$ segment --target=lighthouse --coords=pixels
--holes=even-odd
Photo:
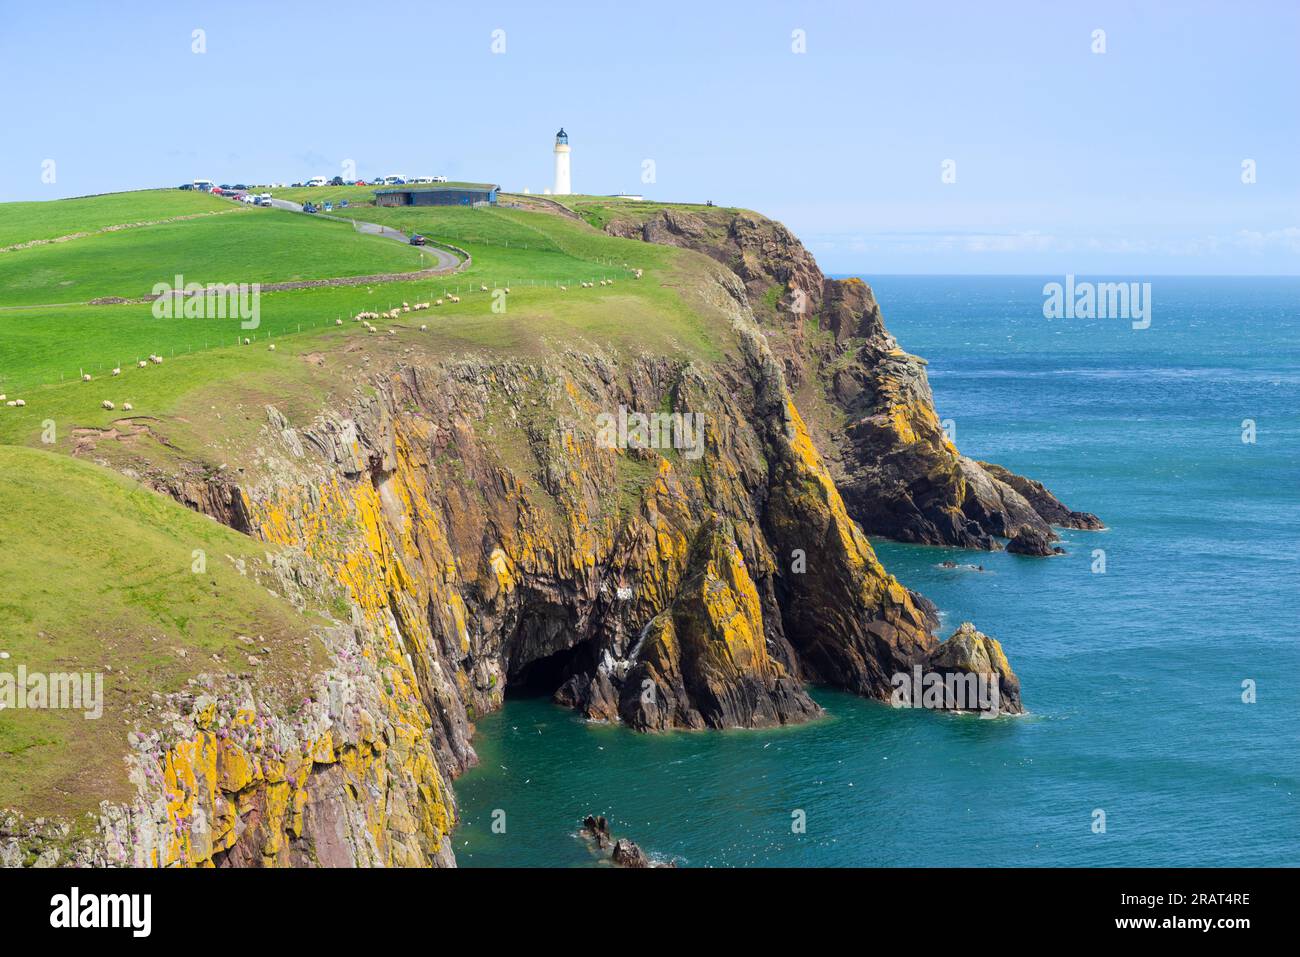
[[[571,195],[570,156],[570,150],[567,133],[562,127],[556,136],[554,151],[555,157],[555,171],[553,195]]]

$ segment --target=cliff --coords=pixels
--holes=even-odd
[[[858,279],[828,280],[802,245],[783,225],[744,210],[661,208],[647,214],[608,220],[604,228],[612,235],[699,250],[732,270],[740,279],[795,389],[816,395],[810,407],[830,410],[813,425],[818,444],[829,452],[831,473],[852,516],[866,532],[909,542],[992,549],[1027,527],[1052,542],[1058,538],[1051,526],[1085,529],[1103,528],[1097,516],[1067,509],[1042,485],[996,465],[965,458],[945,434],[935,409],[923,359],[904,352],[885,328],[881,310],[869,286]]]
[[[811,682],[889,701],[895,676],[915,668],[999,676],[1006,712],[1022,711],[1018,681],[996,641],[964,630],[941,643],[934,606],[902,585],[879,563],[863,529],[913,541],[992,547],[993,537],[1078,519],[1039,485],[963,457],[941,433],[921,361],[897,348],[866,285],[828,280],[783,226],[742,213],[723,223],[666,211],[638,227],[613,222],[609,231],[704,252],[713,264],[686,255],[682,274],[646,278],[676,284],[719,348],[712,358],[573,342],[510,355],[485,349],[370,348],[348,339],[329,356],[303,356],[332,397],[292,415],[252,387],[225,403],[254,424],[216,460],[170,441],[113,449],[112,465],[142,476],[155,489],[266,544],[268,580],[287,601],[333,609],[315,630],[328,658],[301,704],[286,710],[238,675],[206,676],[192,691],[168,698],[163,717],[136,732],[128,761],[137,799],[100,808],[93,838],[74,843],[18,818],[0,825],[0,855],[82,863],[167,865],[450,864],[455,805],[449,781],[477,761],[472,740],[474,716],[499,707],[508,687],[543,689],[585,716],[648,731],[771,726],[814,719],[821,711],[804,689]],[[812,388],[838,413],[805,420],[798,396]],[[625,430],[629,410],[650,420]]]

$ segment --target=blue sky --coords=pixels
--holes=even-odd
[[[178,183],[202,176],[222,182],[286,180],[339,173],[350,158],[361,175],[437,173],[538,191],[550,183],[552,135],[563,124],[572,136],[574,189],[586,192],[640,191],[653,198],[748,206],[785,221],[831,272],[1038,273],[1300,273],[1300,5],[1293,2],[716,3],[333,3],[9,3],[0,35],[0,79],[6,92],[0,156],[0,200],[39,199]],[[1242,184],[1242,161],[1256,163],[1257,183]],[[192,53],[194,29],[206,31],[206,53]],[[492,53],[492,31],[505,30],[505,53]],[[1105,30],[1106,53],[1091,52],[1096,29]],[[943,161],[955,160],[956,182],[941,180]],[[805,31],[806,53],[792,52],[794,30]],[[655,162],[655,183],[642,183],[643,161]],[[55,183],[41,181],[45,160],[55,161]]]

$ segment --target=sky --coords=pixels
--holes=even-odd
[[[0,33],[0,201],[46,199],[189,182],[290,182],[316,175],[444,175],[538,192],[551,184],[554,135],[561,125],[570,133],[574,190],[593,193],[638,192],[649,198],[749,207],[786,223],[831,273],[1298,274],[1300,263],[1300,4],[1293,0],[1217,2],[839,2],[452,3],[124,2],[6,3]]]

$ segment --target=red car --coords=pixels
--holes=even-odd
[[[363,180],[358,180],[352,185],[359,186],[364,186],[369,185]]]

